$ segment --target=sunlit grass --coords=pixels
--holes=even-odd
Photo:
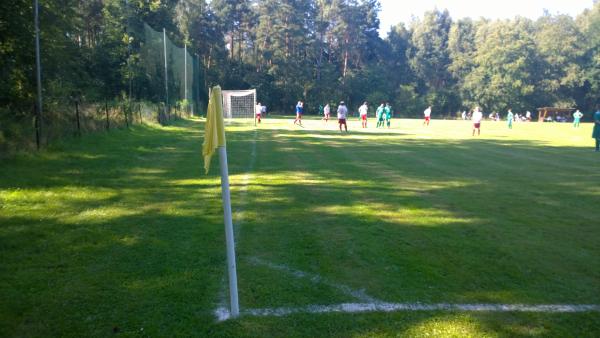
[[[600,303],[600,263],[598,215],[600,157],[591,151],[591,125],[518,123],[509,131],[504,122],[484,122],[481,137],[471,137],[470,122],[434,120],[428,128],[419,120],[393,119],[391,129],[361,129],[356,118],[350,121],[348,134],[340,134],[334,120],[327,124],[316,118],[304,120],[304,128],[293,125],[291,118],[267,118],[256,128],[247,121],[234,120],[227,125],[228,151],[242,308],[323,305],[355,301],[335,288],[251,264],[254,257],[314,274],[389,302],[532,303]],[[433,336],[599,336],[598,313],[572,314],[476,314],[435,312],[310,315],[302,314],[281,318],[246,318],[216,324],[212,311],[226,299],[225,253],[218,164],[215,159],[209,175],[204,175],[201,152],[202,122],[196,119],[169,126],[137,126],[131,130],[86,136],[35,155],[16,157],[0,164],[0,332],[4,336],[107,336],[116,331],[129,335],[172,336],[338,336],[342,337]]]

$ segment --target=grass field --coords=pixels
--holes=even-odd
[[[483,122],[481,137],[471,137],[470,122],[433,120],[428,129],[418,120],[393,120],[393,128],[360,130],[359,121],[351,120],[349,134],[340,134],[334,121],[306,120],[304,128],[293,126],[290,118],[267,118],[258,128],[238,121],[227,126],[228,148],[237,248],[240,304],[243,309],[300,309],[374,299],[386,302],[432,304],[600,304],[600,154],[592,152],[591,125],[519,123],[510,131],[503,122]],[[168,127],[144,126],[103,134],[89,135],[35,155],[21,156],[0,162],[0,336],[127,336],[276,337],[499,336],[547,336],[600,337],[600,311],[569,313],[437,311],[412,311],[353,313],[297,313],[281,317],[244,315],[238,320],[217,321],[215,311],[226,302],[225,247],[217,160],[208,175],[204,175],[201,151],[203,122],[189,119]]]

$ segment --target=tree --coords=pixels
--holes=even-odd
[[[460,94],[461,102],[473,102],[470,91],[466,90],[464,81],[468,75],[472,72],[475,66],[474,59],[477,53],[476,40],[476,31],[474,22],[470,19],[464,19],[453,23],[449,33],[448,43],[449,55],[451,62],[448,68],[453,77],[456,84],[456,88]],[[462,104],[464,110],[464,104]]]
[[[583,108],[589,110],[599,109],[600,101],[600,2],[596,2],[591,10],[587,10],[577,18],[577,22],[582,32],[583,38],[583,54],[582,61],[584,85],[584,99]]]
[[[542,65],[539,73],[540,81],[536,89],[539,93],[540,97],[544,97],[548,105],[559,106],[566,108],[576,106],[575,102],[577,89],[583,86],[584,78],[580,60],[584,53],[581,34],[573,19],[566,15],[553,16],[546,14],[536,22],[536,33],[535,37],[536,47],[540,57]]]
[[[446,112],[456,103],[456,98],[452,87],[453,83],[451,75],[448,70],[450,65],[450,58],[448,48],[448,36],[452,21],[447,10],[441,11],[435,10],[426,12],[422,21],[415,21],[412,26],[411,47],[408,54],[411,66],[419,82],[420,94],[426,94],[428,101],[441,111]]]
[[[474,105],[481,105],[483,109],[499,112],[511,107],[517,110],[531,109],[528,105],[532,102],[531,97],[535,89],[535,80],[534,76],[536,57],[535,46],[532,31],[532,23],[528,20],[520,18],[515,22],[505,21],[498,21],[486,23],[481,23],[476,35],[477,51],[474,59],[475,67],[465,78],[464,88],[468,91],[473,101],[466,103]]]

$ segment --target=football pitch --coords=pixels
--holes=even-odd
[[[481,136],[471,136],[471,122],[435,120],[426,128],[421,120],[393,119],[391,128],[376,129],[374,118],[365,130],[355,118],[349,120],[349,133],[339,133],[336,120],[305,119],[302,127],[292,125],[292,118],[266,118],[257,128],[250,121],[232,120],[226,127],[240,297],[241,318],[228,320],[224,232],[217,158],[208,176],[204,175],[201,151],[204,123],[199,120],[185,120],[168,127],[148,126],[87,136],[33,156],[21,156],[0,162],[0,336],[175,336],[276,337],[499,336],[600,336],[600,154],[592,152],[591,125],[516,123],[510,131],[504,122],[483,121]]]

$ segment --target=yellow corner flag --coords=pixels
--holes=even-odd
[[[203,145],[203,149],[204,163],[206,174],[208,174],[211,158],[217,148],[219,149],[219,155],[221,175],[221,184],[227,252],[227,262],[229,279],[230,299],[230,314],[234,319],[240,315],[239,306],[235,252],[235,244],[232,220],[228,168],[223,116],[221,89],[218,85],[211,89],[207,113],[207,118],[205,128],[205,137]]]
[[[223,113],[221,94],[221,90],[220,86],[214,86],[211,91],[208,106],[203,147],[204,167],[207,175],[210,167],[211,158],[217,148],[226,144],[224,128]]]

